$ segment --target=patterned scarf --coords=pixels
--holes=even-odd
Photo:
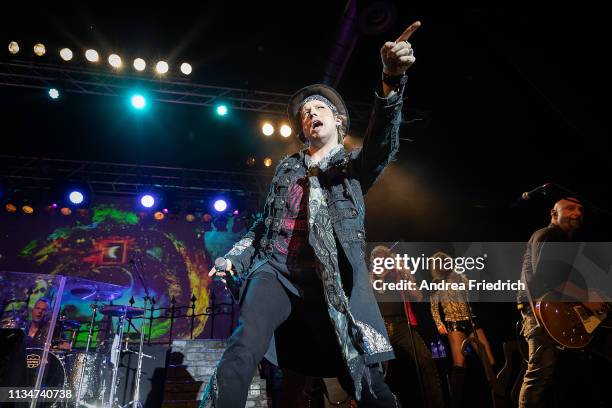
[[[308,154],[305,155],[305,162],[308,169],[309,187],[310,185],[308,204],[309,242],[315,252],[317,271],[322,281],[329,315],[344,359],[353,381],[357,400],[360,400],[362,380],[365,376],[370,391],[374,396],[369,370],[365,363],[364,354],[369,352],[365,339],[364,326],[354,318],[349,306],[349,300],[344,291],[338,263],[338,255],[335,238],[328,207],[318,178],[318,174],[327,170],[331,157],[341,149],[343,145],[337,145],[319,162],[314,162]]]

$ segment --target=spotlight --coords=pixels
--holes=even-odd
[[[11,41],[8,46],[8,49],[11,54],[16,54],[18,53],[20,48],[19,47],[18,43],[15,41]]]
[[[165,208],[162,210],[163,214],[168,214],[169,212],[168,208]]]
[[[77,205],[83,203],[84,199],[84,194],[79,191],[75,190],[69,193],[69,200],[72,204],[76,204]]]
[[[97,51],[92,49],[88,49],[87,51],[86,49],[85,55],[86,59],[91,62],[98,62],[99,58],[99,55]]]
[[[62,209],[61,207],[60,213],[65,216],[67,216],[71,215],[72,211],[71,209],[67,207],[63,207]]]
[[[58,99],[60,95],[58,90],[56,88],[53,88],[49,89],[48,93],[51,99]]]
[[[140,202],[143,207],[148,208],[152,208],[155,204],[155,198],[150,194],[145,194],[140,198]]]
[[[228,107],[222,104],[216,107],[216,111],[217,115],[222,116],[223,116],[227,115],[228,111]]]
[[[193,222],[195,219],[196,218],[194,214],[187,214],[185,218],[187,222]]]
[[[270,167],[272,164],[272,159],[268,157],[266,157],[263,161],[264,166],[266,167]]]
[[[226,210],[228,205],[226,201],[222,199],[219,199],[215,201],[213,206],[217,212],[222,212]]]
[[[154,219],[160,221],[164,219],[165,215],[163,212],[159,211],[158,211],[154,213]]]
[[[28,214],[30,214],[34,213],[34,208],[29,204],[24,204],[23,206],[22,204],[22,209],[23,213]]]
[[[134,68],[138,71],[143,71],[146,67],[146,62],[141,58],[136,58],[133,63]]]
[[[33,49],[35,54],[40,57],[41,56],[42,56],[46,53],[46,49],[43,43],[38,43],[34,45]]]
[[[17,208],[15,204],[11,203],[7,203],[5,206],[5,210],[10,213],[15,213],[17,210]]]
[[[77,216],[82,218],[87,217],[90,215],[89,209],[81,208],[77,210]]]
[[[156,72],[159,74],[164,74],[168,72],[169,67],[166,61],[158,61],[156,65]]]
[[[264,125],[262,127],[262,133],[266,136],[271,136],[274,132],[274,127],[269,123],[264,123]]]
[[[146,100],[143,95],[137,94],[136,94],[132,96],[131,101],[132,106],[137,109],[142,110],[146,105]]]
[[[285,124],[283,124],[280,129],[280,135],[286,138],[290,136],[292,132],[292,131],[291,127]]]
[[[251,167],[255,165],[255,161],[256,162],[254,157],[249,157],[246,161],[247,166]]]
[[[118,69],[121,67],[122,63],[121,58],[116,54],[111,54],[110,56],[109,54],[108,61],[109,63],[113,68]]]
[[[62,48],[59,53],[61,58],[65,61],[69,61],[72,60],[73,56],[73,52],[68,48]]]
[[[235,216],[239,215],[239,210],[235,209],[233,212],[234,217]]]
[[[203,214],[202,218],[204,222],[210,222],[212,219],[212,215],[207,213]]]
[[[188,63],[182,63],[180,67],[181,72],[185,75],[190,75],[192,71],[192,68],[190,64]]]

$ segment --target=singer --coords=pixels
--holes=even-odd
[[[228,273],[243,280],[240,297],[241,311],[239,323],[206,390],[203,403],[219,408],[245,407],[248,390],[258,363],[264,356],[279,365],[310,376],[337,377],[347,392],[353,395],[361,407],[398,407],[395,397],[384,382],[379,363],[393,358],[393,352],[370,283],[365,259],[364,196],[399,149],[399,129],[407,69],[416,61],[408,39],[421,24],[415,21],[394,41],[385,43],[379,51],[384,72],[375,92],[374,107],[362,148],[347,152],[342,145],[349,126],[349,115],[344,101],[334,89],[322,84],[306,86],[291,97],[288,106],[289,120],[306,148],[280,161],[272,180],[262,216],[245,236],[225,255],[226,271],[213,268],[209,274],[224,276]]]

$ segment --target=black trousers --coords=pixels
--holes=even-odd
[[[259,361],[263,358],[274,332],[292,314],[292,295],[287,292],[268,265],[264,265],[251,276],[242,302],[239,323],[232,336],[217,368],[217,395],[214,406],[218,408],[237,408],[245,406],[250,385]],[[382,371],[379,365],[370,366],[374,395],[371,394],[364,380],[359,407],[386,408],[399,406],[395,397],[384,382]],[[348,393],[354,396],[354,388],[348,371],[344,369],[338,379]],[[296,348],[295,353],[303,352]]]

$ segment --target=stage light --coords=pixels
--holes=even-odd
[[[83,203],[84,199],[84,194],[79,191],[75,190],[75,191],[70,192],[69,197],[70,202],[77,205]]]
[[[190,75],[192,71],[192,68],[190,64],[188,63],[182,63],[180,67],[181,72],[185,75]]]
[[[121,67],[122,63],[120,56],[119,56],[116,54],[111,54],[110,56],[109,54],[108,61],[109,63],[113,68],[118,69]]]
[[[11,203],[7,203],[5,206],[5,210],[10,213],[15,213],[17,210],[17,208],[15,204]]]
[[[97,51],[92,49],[88,49],[87,51],[86,49],[85,55],[86,59],[91,62],[98,62],[99,58],[99,55]]]
[[[65,216],[67,216],[71,215],[72,211],[71,209],[67,207],[63,207],[62,209],[61,207],[60,213]]]
[[[140,202],[143,207],[148,208],[152,208],[155,204],[155,198],[150,194],[145,194],[140,198]]]
[[[163,61],[159,61],[156,65],[156,72],[159,74],[164,74],[168,72],[169,68],[167,62]]]
[[[270,167],[272,164],[272,159],[268,157],[266,157],[263,162],[264,166],[266,167]]]
[[[38,43],[34,45],[33,49],[35,54],[40,57],[41,56],[42,56],[46,53],[46,49],[43,43]]]
[[[222,212],[226,210],[228,205],[226,201],[222,199],[219,199],[215,201],[213,206],[217,212]]]
[[[247,166],[251,167],[255,165],[255,161],[256,162],[254,157],[249,157],[246,161]]]
[[[212,215],[207,213],[203,214],[202,218],[204,222],[210,222],[212,219]]]
[[[154,219],[160,221],[164,219],[165,215],[163,212],[159,211],[154,213]]]
[[[196,218],[194,214],[187,214],[185,218],[187,222],[193,222],[195,219]]]
[[[239,215],[239,210],[235,209],[233,212],[234,217],[235,216]]]
[[[290,136],[292,132],[292,131],[291,127],[285,124],[283,124],[280,129],[280,135],[286,138]]]
[[[82,218],[90,215],[90,211],[87,209],[83,208],[79,208],[77,211],[77,216]]]
[[[216,107],[216,111],[217,115],[222,116],[223,116],[227,115],[228,111],[228,109],[225,105],[221,104]]]
[[[141,58],[136,58],[133,63],[134,68],[138,71],[143,71],[146,67],[146,62]]]
[[[24,204],[23,206],[22,204],[22,209],[23,213],[28,214],[30,214],[34,213],[34,208],[29,204]]]
[[[8,46],[8,49],[11,54],[16,54],[18,53],[20,48],[19,47],[18,43],[15,41],[11,41]]]
[[[146,100],[143,95],[138,94],[134,94],[131,99],[131,103],[133,107],[140,110],[146,107]]]
[[[169,212],[168,208],[164,208],[162,211],[164,214],[168,214]]]
[[[274,132],[274,127],[269,123],[264,123],[264,125],[262,127],[262,133],[267,136],[271,136]]]
[[[61,58],[65,61],[69,61],[72,60],[73,56],[73,52],[68,48],[62,48],[59,53]]]
[[[49,89],[48,93],[51,99],[58,99],[60,95],[58,90],[56,88],[53,88]]]

